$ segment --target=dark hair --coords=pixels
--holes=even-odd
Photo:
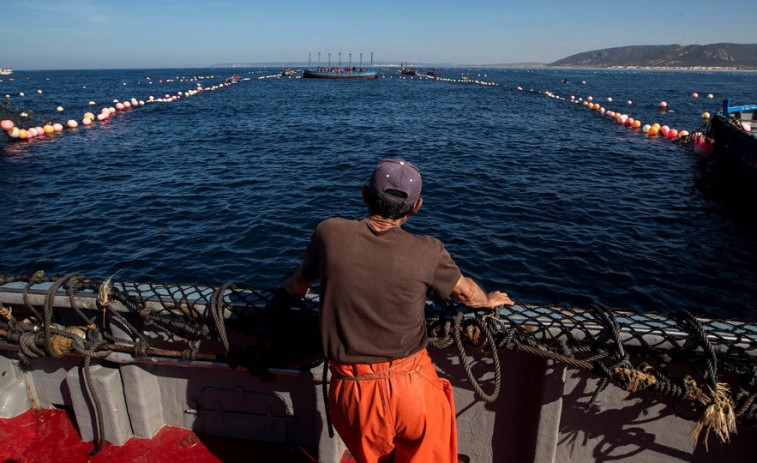
[[[367,204],[370,214],[378,214],[387,219],[398,219],[407,216],[413,208],[414,204],[402,205],[396,205],[382,200],[378,198],[367,188]],[[407,194],[397,190],[391,190],[386,190],[384,192],[400,198],[406,198]]]

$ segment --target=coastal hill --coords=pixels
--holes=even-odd
[[[718,68],[741,69],[757,69],[757,44],[718,43],[707,45],[686,45],[628,46],[604,49],[579,53],[548,64],[547,66],[564,67],[581,67],[598,68],[621,67],[688,68]]]

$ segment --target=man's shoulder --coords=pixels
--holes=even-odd
[[[360,222],[356,220],[351,219],[347,219],[339,217],[333,217],[322,221],[317,227],[319,231],[325,231],[336,230],[359,226]]]

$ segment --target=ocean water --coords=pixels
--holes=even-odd
[[[395,70],[382,70],[378,81],[328,81],[292,78],[259,78],[275,74],[279,69],[155,69],[137,70],[18,72],[0,82],[0,96],[42,118],[74,118],[130,98],[145,100],[222,83],[233,72],[249,80],[168,103],[154,103],[117,114],[107,122],[21,143],[0,134],[0,272],[25,273],[41,269],[52,275],[75,271],[102,279],[118,271],[120,280],[216,285],[231,281],[246,287],[273,288],[294,272],[315,224],[329,216],[360,218],[366,215],[359,193],[377,162],[384,157],[402,157],[418,165],[423,176],[424,207],[404,225],[408,231],[440,237],[462,270],[489,290],[502,289],[520,303],[579,305],[596,304],[641,311],[672,312],[684,309],[700,314],[755,320],[757,316],[757,217],[753,199],[731,193],[711,160],[667,139],[647,137],[583,106],[545,96],[545,91],[564,97],[588,98],[642,121],[693,131],[702,125],[701,114],[718,110],[724,97],[736,104],[757,103],[756,73],[497,69],[442,69],[438,76],[454,80],[401,79]],[[498,85],[459,82],[461,76]]]

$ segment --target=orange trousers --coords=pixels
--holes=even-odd
[[[426,349],[408,357],[390,362],[371,364],[343,364],[336,362],[329,363],[332,374],[329,395],[329,408],[333,425],[358,463],[384,462],[449,463],[457,462],[457,435],[455,409],[452,389],[449,381],[438,377]]]

